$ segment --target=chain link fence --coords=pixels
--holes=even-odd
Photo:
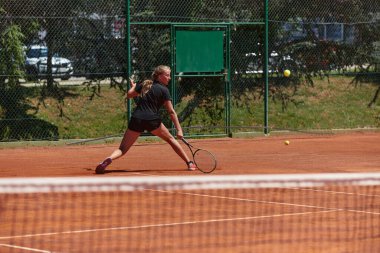
[[[3,0],[0,4],[0,30],[1,34],[0,51],[0,140],[82,139],[122,135],[128,120],[127,109],[124,105],[123,96],[128,87],[128,73],[132,74],[138,82],[148,78],[156,65],[173,65],[173,26],[181,24],[194,25],[194,29],[199,29],[199,25],[225,25],[230,44],[225,46],[225,60],[229,62],[229,78],[226,83],[226,77],[206,76],[182,77],[175,72],[171,90],[177,112],[187,135],[214,135],[238,132],[263,131],[265,88],[264,68],[265,36],[265,4],[262,0],[212,1],[173,1],[71,0],[62,2],[57,0],[27,0],[19,1]],[[341,0],[325,1],[277,0],[269,2],[269,64],[268,68],[269,80],[269,125],[271,130],[281,129],[296,130],[371,127],[380,127],[380,105],[378,96],[380,92],[380,3],[368,0]],[[291,75],[285,78],[283,70],[290,70]],[[130,46],[127,51],[127,40]]]

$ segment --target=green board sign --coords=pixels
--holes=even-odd
[[[195,72],[223,72],[225,67],[224,66],[224,31],[200,31],[178,30],[176,33],[176,73],[182,72],[184,73]]]

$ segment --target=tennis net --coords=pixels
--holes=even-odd
[[[338,252],[378,252],[380,248],[380,173],[366,173],[332,174],[253,175],[158,177],[100,177],[48,178],[0,178],[0,252],[174,252],[290,252],[294,253],[323,252],[333,253]]]

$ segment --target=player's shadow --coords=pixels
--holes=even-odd
[[[106,169],[105,174],[112,173],[129,173],[133,172],[131,173],[136,172],[147,172],[150,170],[117,170],[113,169],[115,170],[107,170]]]
[[[158,172],[175,172],[186,171],[186,169],[142,169],[124,170],[117,170],[113,169],[115,170],[107,170],[106,169],[105,174],[112,173],[141,173]]]

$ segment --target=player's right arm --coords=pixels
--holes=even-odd
[[[136,90],[136,84],[131,78],[130,80],[130,86],[131,86],[127,93],[126,98],[126,99],[133,98],[139,95],[139,94]]]

